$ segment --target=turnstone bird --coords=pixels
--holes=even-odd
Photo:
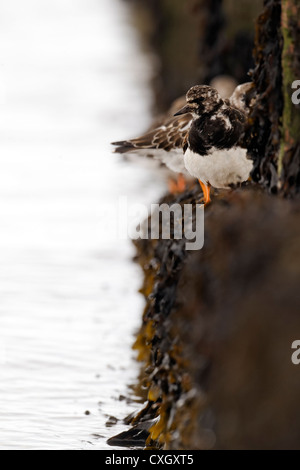
[[[138,161],[152,170],[155,169],[163,169],[163,175],[168,178],[170,192],[174,193],[183,191],[186,185],[186,181],[195,180],[187,172],[184,164],[183,155],[183,146],[187,138],[188,130],[192,123],[192,115],[184,115],[179,118],[173,116],[177,111],[183,107],[186,102],[186,96],[184,95],[175,100],[168,111],[155,119],[153,124],[147,132],[139,138],[125,141],[115,142],[111,144],[117,146],[115,153],[119,153],[131,161],[137,162]],[[229,98],[235,89],[237,84],[236,80],[232,77],[225,75],[219,75],[212,80],[211,85],[218,90],[222,98]],[[174,181],[174,174],[177,174],[177,182]]]
[[[192,123],[188,131],[187,141],[184,147],[184,161],[185,167],[190,174],[198,179],[203,191],[205,204],[210,202],[210,186],[217,188],[228,188],[233,184],[241,183],[247,180],[253,167],[252,161],[247,158],[247,150],[240,145],[244,132],[246,120],[245,104],[244,100],[245,92],[250,89],[251,84],[243,84],[236,89],[230,100],[223,100],[217,90],[209,86],[203,85],[198,85],[191,88],[186,95],[187,104],[174,115],[177,116],[192,115]]]
[[[183,191],[185,187],[185,179],[182,175],[186,177],[190,177],[184,165],[183,153],[183,149],[186,143],[189,128],[192,122],[192,116],[187,114],[178,116],[173,116],[186,102],[185,97],[179,97],[172,105],[166,116],[158,118],[148,132],[137,138],[123,141],[113,142],[112,145],[116,146],[115,153],[124,154],[131,156],[136,154],[139,157],[148,157],[174,172],[179,174],[176,184],[171,183],[170,188],[172,192]]]
[[[143,156],[151,157],[167,167],[174,172],[179,174],[177,186],[175,189],[182,191],[185,186],[185,177],[196,176],[186,165],[186,160],[184,153],[190,148],[189,139],[190,133],[201,113],[203,110],[203,122],[210,119],[215,120],[215,134],[228,133],[230,123],[229,116],[227,121],[228,129],[224,129],[224,121],[217,119],[213,114],[222,106],[228,108],[235,108],[240,110],[240,118],[242,121],[246,106],[244,99],[244,95],[248,91],[251,84],[247,83],[237,87],[230,98],[223,100],[220,95],[214,88],[207,86],[198,86],[191,88],[187,94],[187,98],[188,104],[175,113],[172,117],[168,116],[166,120],[160,120],[145,134],[138,138],[125,141],[119,141],[111,144],[117,146],[115,152],[122,154],[136,154]],[[202,89],[207,91],[206,96],[202,98],[205,105],[198,109],[199,115],[196,111],[196,103],[189,107],[189,95],[191,90]],[[173,113],[185,102],[185,98],[179,98],[175,103],[171,109]],[[205,112],[211,107],[217,96],[220,104],[218,108],[213,106],[213,110],[209,113]],[[197,173],[196,177],[201,181],[201,185],[204,190],[205,181],[201,180]],[[205,185],[205,200],[210,199],[207,195],[207,185]],[[212,125],[209,132],[213,132]],[[221,122],[221,128],[217,128]],[[219,112],[224,112],[223,108]],[[211,146],[208,150],[212,150]]]

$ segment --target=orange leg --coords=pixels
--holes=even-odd
[[[177,178],[177,182],[172,179],[170,179],[168,184],[170,193],[175,195],[176,194],[184,192],[186,188],[186,182],[184,176],[181,174],[179,174]]]
[[[178,192],[182,193],[183,192],[185,191],[186,187],[186,181],[184,176],[180,173],[178,175],[177,182]]]
[[[211,202],[210,193],[210,185],[208,184],[209,185],[204,184],[201,180],[198,180],[202,189],[204,198],[204,203],[205,205]]]

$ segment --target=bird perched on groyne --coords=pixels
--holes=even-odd
[[[249,108],[245,99],[247,93],[252,87],[252,83],[246,83],[236,87],[233,93],[229,99],[223,99],[216,89],[207,85],[196,85],[187,92],[185,105],[172,116],[138,138],[112,143],[117,147],[115,151],[122,154],[134,154],[152,157],[176,173],[198,179],[203,191],[205,204],[210,201],[210,186],[218,188],[227,188],[232,184],[240,183],[247,180],[253,166],[252,161],[247,158],[247,151],[241,144]]]

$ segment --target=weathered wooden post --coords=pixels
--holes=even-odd
[[[282,79],[283,103],[281,139],[278,166],[279,184],[285,194],[289,194],[293,195],[299,192],[300,188],[300,104],[296,98],[294,87],[300,88],[300,5],[299,0],[282,0],[281,27],[283,40],[282,57]],[[297,79],[299,82],[297,86]],[[294,100],[292,98],[294,93]]]

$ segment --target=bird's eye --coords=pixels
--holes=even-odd
[[[196,99],[189,100],[189,103],[192,103],[199,104],[204,101],[204,97],[200,97],[198,98],[194,98]]]

